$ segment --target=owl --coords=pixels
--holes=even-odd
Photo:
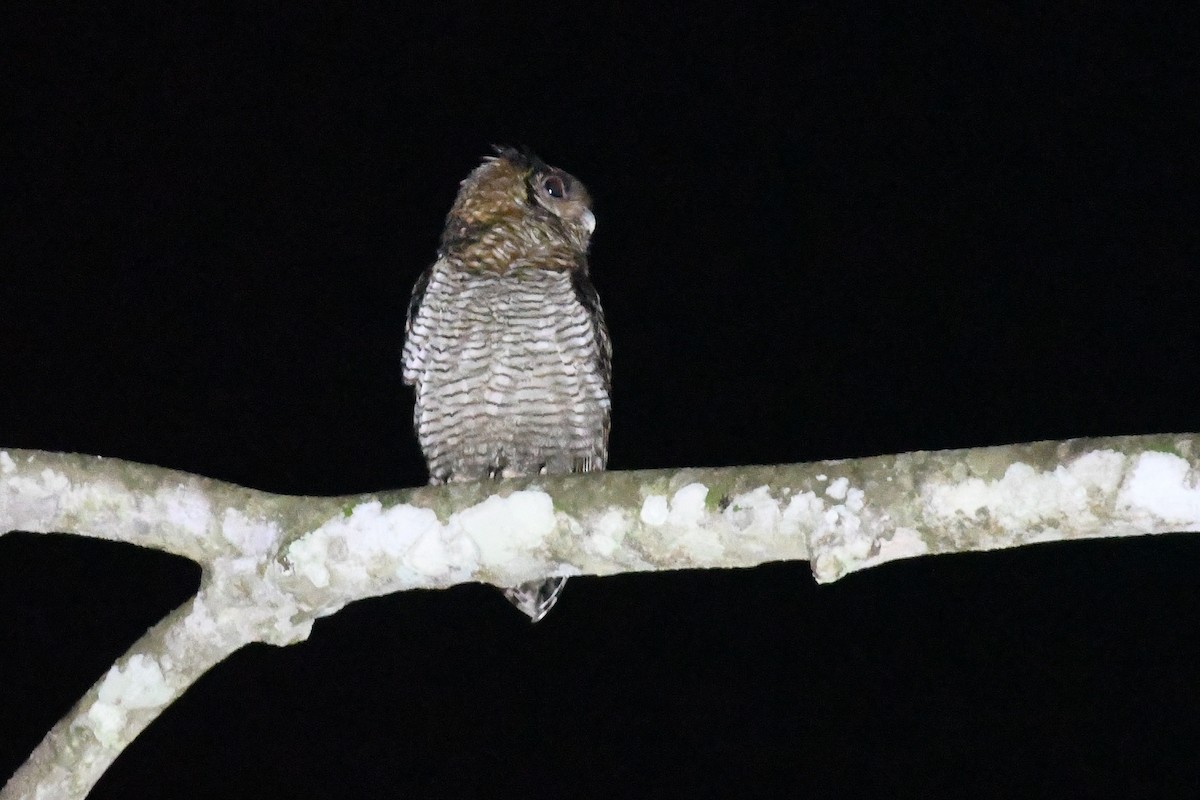
[[[596,223],[586,186],[569,174],[546,164],[529,151],[500,146],[462,182],[444,227],[437,259],[417,280],[409,306],[403,357],[403,379],[415,389],[414,427],[433,483],[594,471],[605,469],[610,417],[611,346],[598,296],[588,274],[587,249]],[[505,596],[536,623],[553,607],[567,579],[558,576],[504,590]]]

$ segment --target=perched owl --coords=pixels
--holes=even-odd
[[[500,147],[463,181],[444,228],[437,260],[419,278],[410,301],[403,355],[403,381],[415,387],[414,425],[433,483],[602,470],[606,464],[610,409],[610,343],[598,297],[588,275],[587,250],[595,222],[587,189],[570,174],[547,165],[527,151]],[[505,590],[505,596],[536,623],[552,608],[567,579],[549,578]]]

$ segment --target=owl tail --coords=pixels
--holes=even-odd
[[[553,577],[542,580],[524,583],[516,587],[503,589],[504,596],[515,606],[530,617],[532,623],[537,623],[552,609],[568,579],[564,577]]]

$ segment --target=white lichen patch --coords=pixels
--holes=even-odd
[[[1090,489],[1106,494],[1116,490],[1124,474],[1127,456],[1112,450],[1097,450],[1082,455],[1070,463],[1067,468],[1072,476]]]
[[[709,489],[701,483],[690,483],[677,490],[671,500],[668,523],[675,526],[692,526],[698,523],[705,515],[705,502]]]
[[[687,528],[674,541],[676,551],[688,558],[694,559],[696,563],[709,563],[718,559],[724,555],[726,549],[717,532],[701,527],[699,528]]]
[[[202,641],[236,647],[252,642],[265,642],[281,646],[301,641],[309,637],[314,617],[332,613],[346,603],[337,603],[337,598],[327,598],[319,607],[309,603],[301,604],[299,595],[278,583],[279,571],[274,561],[265,573],[259,560],[248,557],[220,557],[209,563],[202,589],[194,599],[187,615],[183,620],[181,642]],[[184,652],[178,646],[174,652]]]
[[[432,510],[401,504],[385,509],[378,500],[357,504],[348,513],[335,516],[310,533],[290,544],[287,550],[287,560],[292,569],[318,587],[326,587],[334,579],[348,584],[359,583],[376,584],[399,580],[411,585],[425,584],[468,573],[476,561],[472,548],[448,535]]]
[[[130,657],[123,667],[119,664],[112,666],[99,686],[97,699],[84,718],[98,740],[107,746],[116,745],[124,739],[122,732],[126,725],[128,713],[133,710],[161,708],[172,700],[173,692],[165,679],[163,671],[155,660],[145,655],[139,654]]]
[[[239,510],[230,508],[223,513],[221,520],[221,536],[245,556],[260,560],[265,559],[266,555],[273,550],[280,537],[280,531],[276,522],[268,520],[258,521],[249,518]],[[177,518],[189,524],[200,524],[207,518],[207,503],[202,506],[194,502],[189,510],[187,499],[176,498],[175,510]]]
[[[853,486],[847,477],[839,477],[832,480],[825,491],[826,497],[840,502],[831,503],[809,493],[799,495],[793,499],[785,513],[785,517],[806,518],[809,522],[809,555],[812,571],[819,582],[829,582],[860,566],[867,560],[878,559],[886,540],[880,537],[891,536],[876,525],[866,525],[863,515],[867,508],[866,495],[863,489]]]
[[[839,501],[844,499],[849,488],[850,484],[848,479],[844,477],[839,477],[831,482],[826,489],[826,494],[830,497]]]
[[[211,640],[217,637],[217,623],[202,594],[194,599],[187,615],[184,619],[184,628],[189,639],[196,640]]]
[[[782,514],[782,522],[786,530],[812,529],[816,527],[824,515],[826,508],[825,502],[813,492],[806,491],[793,495],[790,499]]]
[[[848,538],[859,533],[862,527],[861,513],[864,506],[864,495],[860,489],[849,489],[846,493],[846,502],[832,505],[827,507],[822,518],[823,523],[831,529],[837,531],[839,535]]]
[[[162,540],[201,539],[207,535],[211,519],[209,503],[201,491],[180,485],[144,494],[131,491],[120,483],[104,478],[74,482],[64,473],[48,467],[33,474],[4,474],[4,487],[10,504],[22,515],[24,524],[35,530],[72,529],[76,519],[85,519],[92,534],[98,537],[158,546]],[[6,452],[14,471],[17,465]]]
[[[927,511],[934,518],[957,518],[979,522],[984,516],[1007,531],[1024,531],[1039,523],[1069,519],[1078,524],[1090,525],[1097,518],[1090,507],[1093,498],[1101,498],[1111,492],[1120,480],[1126,457],[1112,451],[1095,451],[1049,471],[1040,471],[1025,463],[1012,463],[998,480],[970,478],[928,487],[924,498]]]
[[[548,537],[555,531],[556,521],[552,499],[545,492],[533,490],[514,491],[509,497],[492,496],[480,503],[451,516],[448,525],[450,536],[454,539],[465,538],[473,543],[479,554],[479,560],[489,566],[494,573],[525,573],[538,559],[535,554],[544,548]]]
[[[405,562],[411,571],[410,578],[415,582],[423,576],[435,576],[449,583],[468,580],[477,568],[479,561],[479,552],[473,541],[466,537],[455,536],[449,527],[440,525],[434,516],[432,523],[426,516],[413,516],[409,523],[419,534],[413,546],[405,555]],[[411,509],[415,511],[423,511],[426,509]]]
[[[815,550],[810,559],[810,567],[813,575],[818,583],[829,583],[834,581],[857,568],[858,564],[865,556],[869,555],[869,550],[865,553],[856,555],[854,548],[845,548],[831,549],[823,548]]]
[[[1139,517],[1153,518],[1169,524],[1192,526],[1200,525],[1200,483],[1194,475],[1189,482],[1189,463],[1184,459],[1170,453],[1148,452],[1140,455],[1133,465],[1129,475],[1119,494],[1118,505],[1124,512]]]
[[[113,665],[99,689],[99,702],[120,705],[128,709],[151,708],[159,707],[171,700],[172,692],[158,663],[150,657],[142,654],[136,654],[129,658],[123,670],[119,665]]]
[[[598,518],[592,527],[592,532],[588,537],[585,543],[585,548],[590,552],[605,557],[610,557],[617,551],[630,528],[630,521],[620,509],[609,509]]]
[[[646,526],[657,527],[666,523],[669,517],[670,509],[668,499],[663,495],[648,495],[643,501],[640,513],[640,519]]]
[[[0,451],[0,474],[10,474],[15,471],[16,467],[15,462],[7,451]]]
[[[205,535],[212,517],[210,501],[201,491],[180,485],[179,486],[160,490],[154,494],[152,505],[161,510],[161,515],[169,524],[197,537]]]
[[[784,513],[780,507],[780,502],[773,497],[768,486],[764,485],[753,490],[732,497],[724,512],[725,519],[731,528],[748,537],[763,538],[778,534]]]
[[[640,512],[640,520],[649,527],[665,527],[670,534],[664,541],[672,554],[699,561],[715,559],[723,555],[724,549],[720,533],[705,522],[709,512],[706,505],[709,488],[697,481],[679,488],[669,499],[662,495],[649,495],[644,499]]]
[[[44,468],[40,474],[42,487],[47,493],[61,494],[66,493],[71,488],[71,480],[65,475],[49,468]]]
[[[37,502],[42,501],[50,501],[60,506],[68,504],[71,482],[67,476],[49,468],[45,468],[35,476],[18,475],[5,480],[6,487],[21,500]]]
[[[701,562],[716,559],[723,555],[724,547],[718,532],[704,524],[707,513],[706,502],[708,487],[701,483],[693,482],[678,489],[670,499],[655,495],[647,498],[643,503],[641,515],[643,522],[656,527],[665,525],[671,534],[666,541],[672,553]]]
[[[305,578],[317,588],[326,588],[330,582],[330,573],[326,562],[329,545],[328,537],[314,532],[291,543],[287,548],[286,557],[289,569],[299,576]]]

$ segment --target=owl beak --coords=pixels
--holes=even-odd
[[[593,212],[589,209],[585,209],[580,218],[580,223],[586,230],[589,235],[594,232],[596,224],[596,220]]]

